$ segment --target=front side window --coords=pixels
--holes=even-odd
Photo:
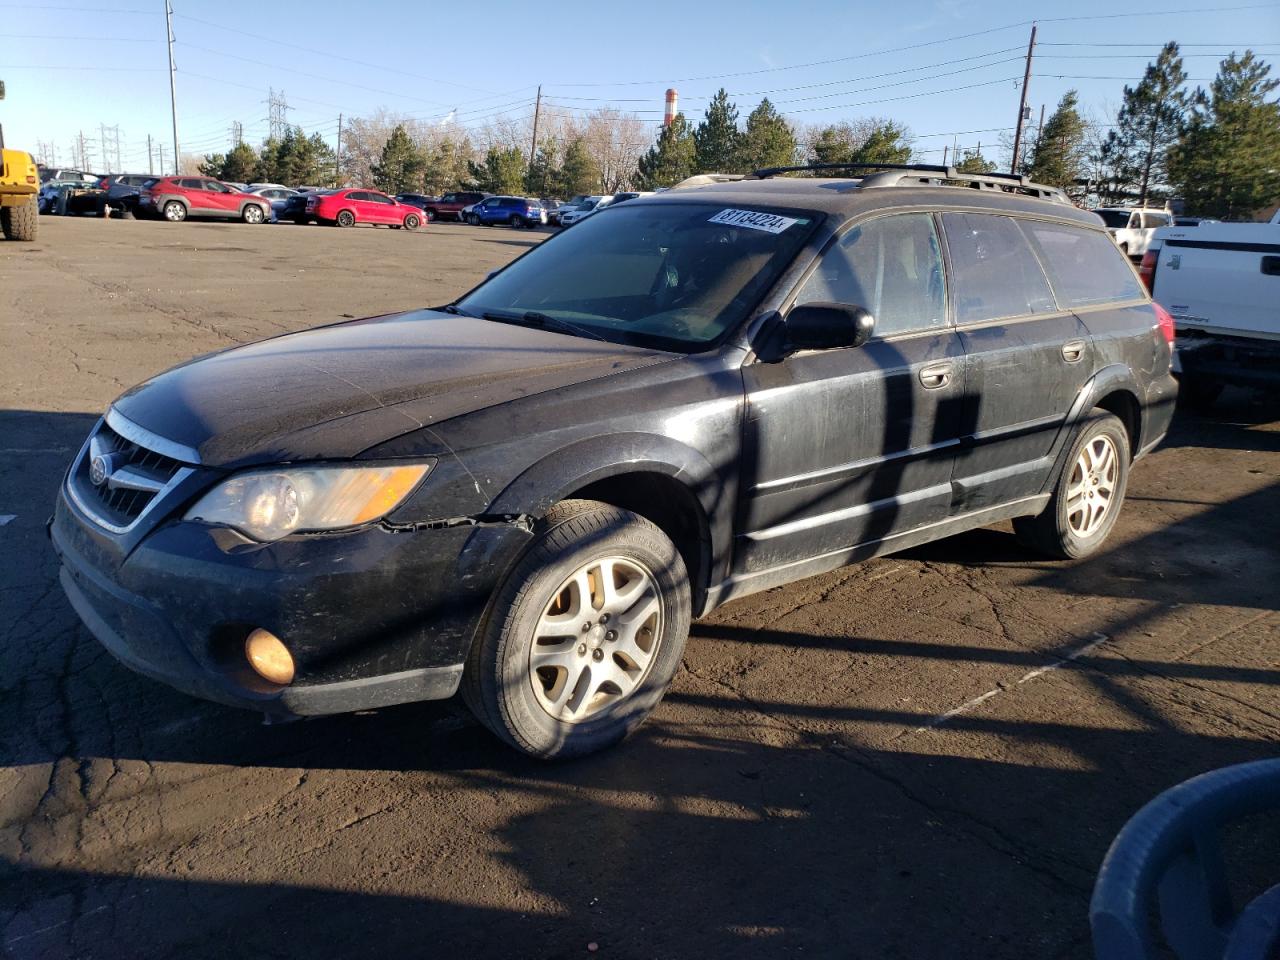
[[[509,322],[545,323],[541,317],[581,330],[583,336],[685,352],[696,352],[742,322],[803,246],[822,216],[811,211],[772,208],[736,209],[704,202],[629,204],[587,220],[532,250],[455,304],[464,313]]]
[[[946,213],[942,218],[951,260],[953,293],[956,321],[960,324],[1054,312],[1058,309],[1044,273],[1027,240],[1014,220],[1003,215]]]
[[[1124,255],[1107,234],[1082,228],[1040,221],[1020,221],[1020,225],[1039,249],[1059,304],[1064,307],[1078,307],[1143,299],[1144,294]]]
[[[801,290],[795,303],[826,301],[864,307],[875,317],[874,335],[880,337],[946,326],[945,289],[941,251],[930,214],[906,214],[879,218],[849,230],[824,256]]]

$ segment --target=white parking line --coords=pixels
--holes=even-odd
[[[1087,654],[1110,638],[1106,635],[1096,631],[1091,640],[1049,664],[1032,670],[1025,674],[1014,683],[1006,686],[999,686],[980,695],[951,710],[938,715],[925,724],[908,732],[917,733],[936,728],[1008,690],[1058,669]]]

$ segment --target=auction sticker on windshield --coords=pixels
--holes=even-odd
[[[768,213],[737,209],[724,209],[710,218],[708,222],[729,226],[735,226],[778,234],[800,221],[795,218],[790,218]]]

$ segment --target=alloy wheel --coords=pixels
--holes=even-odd
[[[529,655],[529,679],[539,705],[555,719],[573,724],[591,718],[625,700],[644,680],[658,650],[662,631],[662,606],[657,582],[651,571],[634,560],[615,556],[588,562],[563,581],[550,600],[538,622]]]
[[[1082,449],[1068,480],[1066,511],[1067,522],[1073,533],[1082,538],[1087,538],[1100,529],[1110,509],[1119,473],[1116,449],[1111,439],[1104,434],[1099,434],[1088,441]]]

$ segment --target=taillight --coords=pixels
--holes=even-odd
[[[1149,249],[1143,256],[1139,269],[1139,276],[1150,293],[1154,293],[1154,283],[1159,256],[1159,249]]]
[[[98,184],[98,189],[107,190],[109,186],[108,178],[102,178]]]
[[[1174,343],[1176,334],[1175,329],[1175,323],[1172,315],[1159,304],[1153,302],[1153,307],[1157,317],[1157,325],[1166,342],[1171,345]]]

